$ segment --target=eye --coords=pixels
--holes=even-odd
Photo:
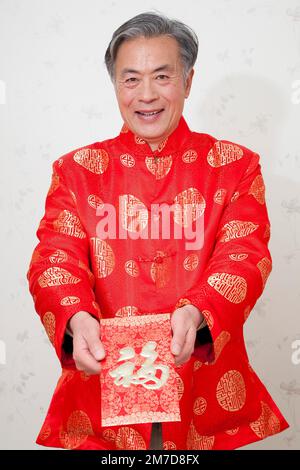
[[[127,79],[126,78],[125,83],[134,83],[134,81],[138,80],[134,77],[131,77]]]
[[[169,77],[167,75],[161,74],[156,77],[159,78],[166,79],[164,78],[168,79]]]

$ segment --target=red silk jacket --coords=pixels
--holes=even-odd
[[[193,355],[187,363],[177,367],[182,422],[162,423],[164,450],[187,449],[234,449],[280,432],[289,426],[249,363],[243,336],[243,325],[263,290],[272,266],[268,245],[270,226],[265,200],[265,190],[258,155],[243,146],[190,130],[182,115],[178,125],[156,151],[124,125],[117,137],[74,150],[54,161],[51,185],[47,195],[44,214],[37,231],[39,242],[33,253],[27,276],[37,311],[60,360],[62,371],[44,422],[36,441],[39,445],[72,449],[149,449],[151,423],[101,428],[101,389],[98,375],[88,376],[76,369],[72,354],[72,339],[65,335],[66,325],[71,316],[80,310],[87,311],[98,319],[110,317],[172,312],[186,303],[192,303],[203,312],[208,326],[199,331]],[[186,249],[186,238],[137,238],[99,237],[99,208],[111,203],[116,209],[119,229],[126,233],[145,233],[150,225],[150,205],[163,203],[176,205],[172,215],[174,225],[186,227],[202,217],[203,224],[197,232],[203,234],[203,246]],[[187,207],[192,208],[190,221],[187,217]]]

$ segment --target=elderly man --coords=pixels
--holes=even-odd
[[[190,130],[182,114],[185,100],[189,96],[198,49],[197,37],[191,29],[182,23],[154,13],[144,13],[132,18],[115,31],[105,54],[105,62],[113,84],[124,125],[116,137],[74,150],[54,161],[52,181],[46,200],[45,214],[36,233],[40,242],[35,248],[27,276],[37,311],[60,360],[62,372],[37,441],[40,445],[73,449],[233,449],[278,433],[287,428],[288,424],[249,363],[243,336],[243,325],[262,292],[271,269],[271,258],[268,248],[270,227],[258,154],[241,145]],[[101,383],[98,376],[106,353],[100,340],[101,318],[119,317],[170,312],[172,333],[171,351],[175,358],[181,421],[101,427],[100,414]],[[139,234],[151,223],[145,216],[152,204],[174,205],[173,223],[180,227],[194,226],[201,219],[203,223],[197,226],[195,246],[172,235],[168,238],[122,238],[102,239],[97,230],[97,209],[109,203],[118,209],[123,230]]]

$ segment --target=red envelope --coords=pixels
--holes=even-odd
[[[101,337],[106,353],[106,357],[101,363],[101,426],[108,426],[171,421],[181,421],[180,414],[177,383],[178,375],[174,368],[174,357],[170,351],[171,333],[170,314],[151,314],[122,318],[101,319]]]

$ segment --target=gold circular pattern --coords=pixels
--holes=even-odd
[[[115,256],[113,251],[110,245],[105,241],[97,237],[91,237],[90,240],[93,261],[95,264],[95,269],[94,271],[97,278],[102,278],[106,277],[111,274],[114,269],[115,265]]]
[[[98,196],[94,194],[90,194],[88,197],[87,201],[90,207],[97,210],[98,208],[102,209],[104,207],[104,203],[102,199]]]
[[[174,210],[174,219],[176,223],[184,227],[188,227],[191,223],[198,219],[204,212],[206,205],[205,201],[203,196],[197,188],[191,187],[187,189],[176,195],[174,201],[175,205]]]
[[[103,149],[81,149],[75,153],[73,159],[77,163],[92,173],[97,174],[103,174],[106,170],[108,166],[109,161],[109,157],[107,152]]]
[[[236,193],[235,191],[231,198],[231,202],[233,202],[238,199],[239,195],[239,194],[238,190]]]
[[[217,168],[231,163],[240,160],[243,156],[243,150],[238,146],[234,144],[228,142],[216,141],[211,150],[209,151],[207,156],[207,160],[210,166]]]
[[[138,308],[134,306],[125,306],[118,309],[118,310],[115,315],[117,317],[129,317],[133,316],[138,315]]]
[[[234,412],[240,410],[244,406],[246,399],[246,389],[244,380],[242,375],[239,371],[235,370],[230,370],[222,376],[217,385],[216,392],[216,398],[220,406],[225,410],[230,412]]]
[[[60,304],[63,306],[68,306],[80,303],[80,298],[76,296],[67,296],[62,299],[61,298]]]
[[[197,152],[195,150],[191,149],[187,151],[182,155],[182,160],[186,163],[192,163],[196,161],[198,156]]]
[[[265,203],[265,187],[262,175],[257,175],[253,181],[249,190],[249,194],[254,196],[253,197],[257,200],[257,202],[262,205]]]
[[[198,266],[199,262],[199,258],[197,254],[189,254],[184,260],[183,265],[184,269],[188,271],[192,271],[196,269]]]
[[[89,435],[94,435],[91,422],[89,417],[84,411],[80,410],[74,410],[70,415],[67,422],[66,431],[62,428],[60,430],[59,437],[63,447],[67,449],[75,449],[85,441]]]
[[[279,419],[266,403],[261,402],[262,412],[259,418],[255,421],[250,423],[250,426],[253,432],[261,439],[263,439],[276,433],[280,432],[280,423]]]
[[[116,434],[114,430],[110,429],[106,429],[102,432],[103,438],[107,441],[111,442],[115,441],[116,437]]]
[[[57,286],[81,283],[81,279],[74,276],[68,271],[64,269],[59,267],[54,266],[49,268],[45,271],[39,276],[38,281],[39,285],[43,288]]]
[[[143,438],[140,433],[138,433],[135,429],[125,426],[121,426],[118,430],[116,438],[116,448],[122,450],[146,450],[146,444]]]
[[[164,441],[163,444],[163,450],[167,451],[170,450],[170,451],[173,450],[177,450],[176,444],[172,441]]]
[[[207,401],[202,397],[197,397],[194,403],[193,410],[194,414],[199,415],[201,415],[205,413],[207,406]]]
[[[145,164],[150,173],[154,175],[157,180],[164,178],[169,172],[171,168],[172,164],[172,156],[162,157],[147,156],[145,159]]]
[[[145,140],[144,140],[136,135],[135,136],[135,143],[139,145],[142,145],[146,143]]]
[[[241,303],[245,299],[247,292],[247,282],[243,277],[231,274],[225,273],[215,273],[208,277],[207,281],[210,286],[214,288],[217,292],[229,301],[235,304]]]
[[[43,317],[42,321],[46,332],[51,343],[54,345],[55,337],[55,331],[56,323],[55,316],[52,312],[48,311],[43,316]]]
[[[229,258],[234,261],[242,261],[247,258],[248,258],[248,254],[244,253],[233,253],[229,255]]]
[[[125,154],[120,155],[120,161],[122,165],[128,168],[132,168],[135,164],[135,160],[133,156],[127,153]]]
[[[244,237],[251,234],[252,233],[260,226],[249,221],[232,220],[224,225],[221,230],[222,232],[220,239],[221,242],[227,242],[233,239]]]
[[[86,238],[86,234],[83,229],[82,225],[79,218],[68,210],[63,210],[59,215],[58,219],[53,222],[53,228],[58,232],[67,235],[82,239],[82,238]]]
[[[215,193],[213,198],[215,203],[221,205],[223,205],[224,204],[227,191],[227,190],[223,188],[219,188]]]
[[[147,208],[138,198],[131,194],[124,194],[119,196],[120,206],[120,216],[122,227],[126,230],[130,232],[139,232],[143,230],[147,226],[148,222],[148,212]]]
[[[133,277],[138,277],[139,275],[139,267],[135,260],[129,260],[125,262],[125,272],[129,275]]]
[[[197,431],[195,426],[193,422],[191,422],[187,437],[187,450],[210,450],[212,449],[214,444],[215,438],[214,436],[206,436],[200,435]]]
[[[263,287],[264,288],[268,278],[272,269],[272,263],[270,259],[266,257],[263,257],[257,264],[257,266],[260,271],[262,279]]]
[[[68,257],[67,253],[62,250],[58,249],[48,257],[51,263],[56,264],[61,263],[67,261]]]
[[[239,427],[233,429],[227,430],[224,432],[229,435],[233,435],[237,434],[238,430],[239,432]]]

